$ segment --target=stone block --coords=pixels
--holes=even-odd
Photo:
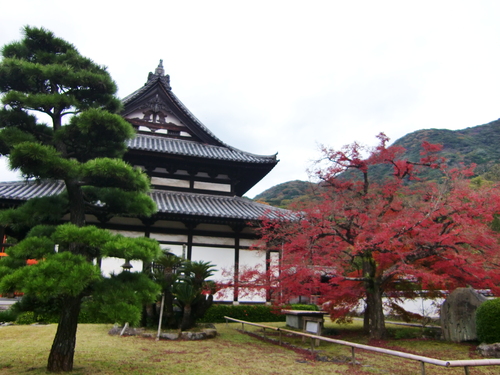
[[[486,344],[483,343],[477,347],[477,352],[484,357],[491,358],[500,358],[500,343]]]
[[[444,339],[448,341],[459,342],[477,340],[477,335],[475,317],[476,309],[487,299],[471,288],[458,288],[450,294],[441,307],[441,326]]]

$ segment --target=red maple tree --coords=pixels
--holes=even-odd
[[[348,316],[363,300],[365,304],[365,327],[373,339],[385,338],[386,333],[382,298],[410,298],[415,296],[417,291],[437,292],[467,285],[497,293],[500,285],[500,257],[499,234],[490,228],[494,215],[500,211],[500,195],[497,186],[489,183],[473,184],[469,178],[474,167],[449,168],[438,154],[442,146],[423,143],[420,160],[412,161],[401,158],[404,149],[400,147],[387,147],[388,138],[381,132],[378,146],[371,150],[356,143],[336,151],[325,147],[322,151],[324,164],[315,172],[324,187],[321,201],[298,211],[295,220],[264,220],[261,228],[262,240],[266,247],[279,250],[281,258],[279,270],[270,268],[259,278],[252,272],[250,278],[261,287],[267,285],[277,303],[283,303],[299,296],[318,296],[318,302],[325,305],[334,320]],[[370,173],[375,165],[387,164],[393,167],[392,177],[376,182]],[[421,178],[422,172],[429,169],[436,170],[433,180]],[[240,281],[244,283],[245,275],[240,274]]]

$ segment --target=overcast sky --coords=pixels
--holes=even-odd
[[[227,144],[252,153],[266,155],[277,153],[281,163],[246,195],[251,197],[276,184],[296,179],[308,180],[307,169],[319,155],[318,148],[320,144],[338,147],[355,141],[375,145],[375,135],[383,131],[394,141],[410,132],[426,128],[461,129],[490,122],[500,118],[500,1],[461,0],[403,1],[366,0],[294,1],[216,1],[157,1],[143,0],[138,2],[33,0],[4,1],[0,2],[0,45],[20,39],[22,25],[42,26],[75,45],[82,54],[107,67],[119,87],[119,96],[124,97],[142,86],[161,58],[170,77],[173,92],[214,134]],[[0,181],[10,181],[18,178],[6,170],[4,162],[0,168]]]

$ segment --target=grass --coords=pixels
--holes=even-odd
[[[318,349],[322,360],[315,360],[307,350],[311,346],[295,336],[287,336],[284,341],[295,346],[295,350],[277,345],[237,331],[241,324],[231,323],[227,328],[225,324],[217,324],[218,338],[202,341],[159,341],[138,337],[123,337],[107,335],[110,325],[79,324],[73,374],[211,374],[215,375],[278,374],[420,374],[420,363],[364,351],[356,351],[357,366],[350,364],[350,348],[337,345],[322,343]],[[0,326],[0,374],[45,374],[46,361],[55,332],[56,324],[44,326]],[[478,359],[474,344],[456,344],[433,340],[412,338],[419,335],[419,330],[405,328],[405,339],[391,339],[376,343],[370,342],[361,334],[359,322],[348,326],[337,326],[326,324],[335,338],[367,344],[371,344],[445,360],[458,359]],[[449,369],[426,364],[426,374],[464,374],[463,368]],[[470,375],[500,374],[500,367],[489,366],[470,368]],[[262,331],[256,327],[244,326],[255,335],[263,335]],[[392,336],[402,328],[389,326]],[[284,327],[284,323],[267,323],[271,325]],[[275,338],[267,329],[266,338]]]

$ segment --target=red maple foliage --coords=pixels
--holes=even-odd
[[[322,153],[327,164],[315,172],[325,188],[321,202],[297,211],[295,219],[270,220],[264,219],[261,229],[263,247],[279,250],[281,259],[279,268],[270,268],[258,278],[254,271],[249,278],[261,287],[265,286],[278,304],[299,296],[317,296],[319,304],[324,302],[334,320],[345,318],[364,300],[365,306],[365,326],[374,340],[386,336],[382,297],[393,298],[412,297],[419,291],[437,292],[466,286],[500,292],[500,235],[489,226],[495,214],[500,212],[500,192],[497,186],[489,183],[473,185],[469,179],[474,167],[449,168],[438,154],[441,146],[423,143],[420,160],[413,161],[401,159],[402,147],[387,147],[388,138],[381,132],[378,147],[368,149],[355,143],[338,150],[323,148]],[[370,173],[374,165],[389,164],[393,169],[392,177],[380,182],[374,182]],[[439,178],[427,181],[421,177],[423,170],[429,168],[439,171]],[[240,281],[245,281],[245,275],[240,273]],[[358,172],[345,175],[350,169]]]

